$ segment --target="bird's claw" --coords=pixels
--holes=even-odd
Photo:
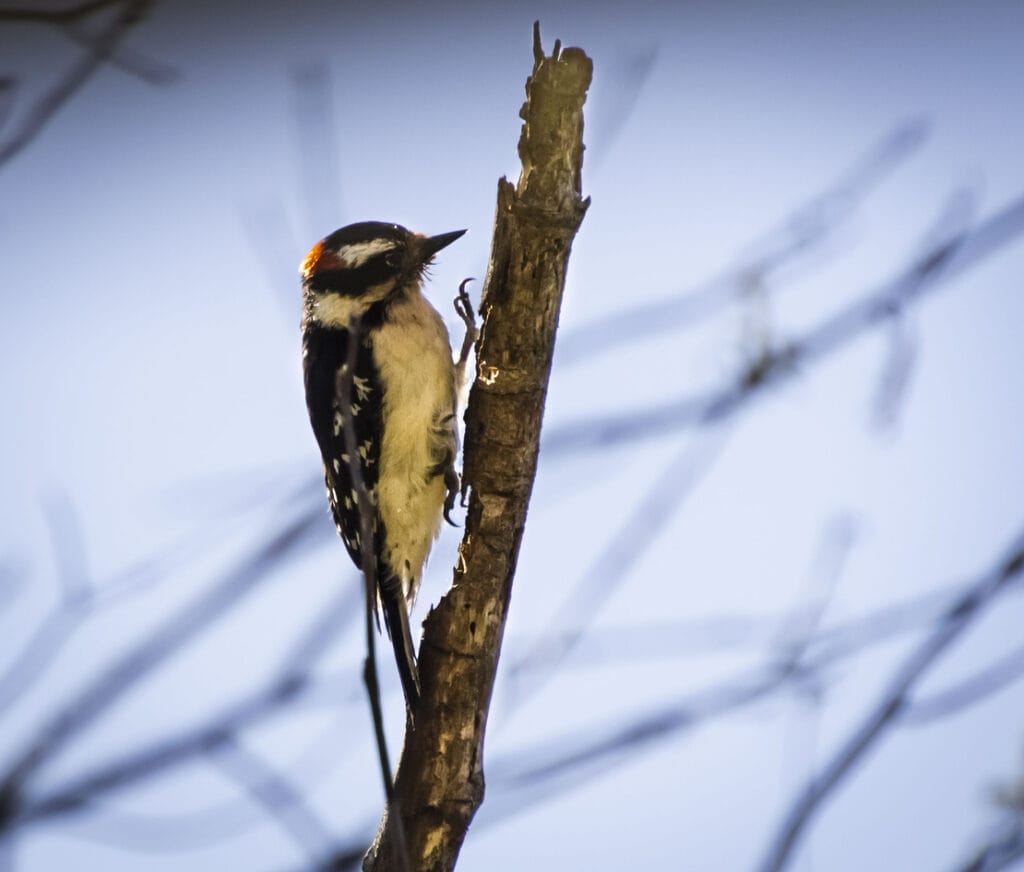
[[[470,277],[465,279],[460,283],[457,297],[453,301],[456,311],[465,324],[468,330],[475,330],[475,313],[470,298],[466,289],[466,285],[470,282],[476,280]]]

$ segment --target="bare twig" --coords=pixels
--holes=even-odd
[[[591,173],[598,172],[622,132],[626,128],[656,61],[658,50],[657,45],[649,45],[634,51],[624,52],[619,56],[606,61],[607,68],[602,92],[595,97],[588,124],[593,133],[594,148],[588,147],[588,163]]]
[[[993,694],[1001,691],[1011,684],[1024,679],[1024,645],[1019,647],[969,678],[923,699],[914,699],[901,716],[901,723],[912,726],[925,725],[969,707]]]
[[[1018,861],[1024,858],[1024,822],[1016,822],[1000,828],[984,846],[976,850],[974,854],[965,864],[955,867],[955,872],[1001,872],[1010,868]]]
[[[795,676],[776,667],[756,671],[702,693],[690,694],[676,701],[662,704],[654,709],[620,724],[547,738],[534,749],[520,749],[511,757],[498,759],[492,766],[492,784],[507,789],[528,790],[533,797],[558,792],[568,786],[577,787],[592,778],[606,776],[613,766],[629,761],[644,748],[771,697]],[[513,801],[517,809],[530,802],[519,795]],[[488,817],[496,811],[489,807]]]
[[[74,546],[74,554],[68,553],[78,520],[68,514],[71,506],[64,507],[57,515],[51,498],[47,510],[57,569],[58,597],[54,605],[34,628],[27,640],[0,675],[0,712],[8,712],[35,683],[40,681],[79,629],[104,609],[128,597],[142,594],[160,583],[178,577],[187,555],[194,555],[207,545],[223,542],[227,525],[205,523],[183,535],[161,550],[126,567],[107,579],[89,580],[82,546]],[[274,505],[275,518],[282,517],[276,512],[286,506]]]
[[[22,788],[26,780],[140,680],[192,639],[245,595],[249,593],[301,545],[321,518],[319,512],[303,511],[218,584],[196,598],[168,619],[164,624],[105,669],[40,728],[28,747],[15,756],[13,763],[0,782],[0,831],[19,815]]]
[[[542,637],[547,643],[535,645],[515,660],[509,672],[511,679],[512,708],[521,707],[561,667],[588,630],[590,624],[610,597],[630,578],[629,570],[654,543],[692,492],[714,466],[714,461],[724,447],[728,434],[724,428],[701,436],[695,444],[686,443],[676,452],[617,530],[607,537],[607,544],[594,559],[553,612],[552,631]],[[571,616],[571,629],[556,634],[553,628],[566,626],[566,616]],[[522,673],[532,673],[529,684],[516,680]]]
[[[213,758],[220,767],[264,808],[271,819],[279,821],[282,827],[314,863],[333,841],[330,829],[312,810],[301,795],[284,776],[278,773],[261,757],[247,748],[234,736],[230,736],[214,751]]]
[[[871,424],[880,432],[890,429],[896,422],[906,394],[916,357],[917,346],[913,323],[904,309],[894,312],[889,327],[889,342],[872,403]],[[973,189],[966,188],[953,191],[936,218],[923,234],[917,257],[927,257],[929,252],[942,248],[951,241],[962,238],[976,218],[979,198]]]
[[[261,805],[254,805],[250,798],[236,795],[160,812],[144,812],[129,802],[118,802],[115,794],[101,794],[93,805],[83,807],[81,815],[70,814],[63,825],[78,838],[128,851],[146,853],[183,853],[213,846],[246,834],[266,825],[266,813]],[[342,767],[345,761],[360,753],[359,743],[338,743],[338,736],[349,733],[356,703],[365,703],[365,692],[355,672],[341,676],[329,674],[318,676],[282,708],[267,712],[266,718],[249,723],[260,728],[273,717],[285,718],[315,703],[318,696],[338,714],[327,719],[325,728],[300,748],[269,778],[284,778],[295,787],[300,799],[307,797]],[[202,762],[215,746],[212,742],[177,761],[180,767]],[[224,729],[235,741],[245,741],[247,729]],[[264,789],[254,774],[245,784],[255,790]],[[362,598],[361,589],[353,589],[358,594],[356,607]],[[281,797],[281,806],[288,806],[287,797]],[[364,849],[370,836],[361,838]],[[155,771],[149,774],[158,778],[161,773]],[[105,801],[108,795],[115,801]]]
[[[41,9],[34,7],[8,7],[0,8],[0,22],[51,24],[69,24],[75,22],[104,9],[116,6],[124,2],[124,0],[87,0],[76,5],[64,8]]]
[[[543,442],[546,454],[569,454],[649,438],[689,426],[704,426],[724,420],[746,407],[751,399],[764,393],[767,388],[793,379],[809,365],[837,353],[875,327],[896,317],[907,307],[920,303],[926,296],[945,283],[987,260],[993,253],[1018,240],[1024,230],[1024,196],[967,232],[934,248],[895,277],[827,318],[800,338],[790,341],[744,372],[730,384],[701,396],[685,396],[656,406],[555,427]]]
[[[126,0],[91,0],[68,8],[43,9],[26,7],[19,8],[9,7],[0,9],[0,22],[19,24],[37,24],[54,26],[82,48],[93,49],[97,38],[85,28],[85,21],[96,13],[122,4]],[[177,70],[168,65],[122,47],[112,46],[106,59],[109,64],[152,84],[166,84],[178,78]]]
[[[113,47],[107,59],[108,64],[151,85],[167,85],[180,79],[180,73],[175,67],[135,51],[124,45]],[[78,22],[69,22],[63,26],[63,32],[78,45],[88,49],[92,47],[94,40],[93,35],[85,31]]]
[[[658,713],[649,714],[595,742],[579,736],[558,742],[546,742],[543,752],[517,754],[513,765],[496,764],[496,785],[536,788],[551,784],[556,775],[576,773],[573,783],[578,783],[581,767],[606,773],[609,755],[618,756],[653,741],[771,696],[791,682],[799,681],[867,645],[922,622],[938,611],[938,603],[947,599],[945,594],[919,598],[874,612],[843,625],[818,632],[807,646],[809,652],[798,673],[774,669],[739,678],[716,689],[672,705]],[[153,775],[191,755],[209,750],[248,725],[280,709],[308,688],[308,678],[303,675],[292,686],[283,681],[209,721],[208,725],[101,769],[73,785],[64,785],[24,811],[33,820],[72,810],[84,800],[98,797],[107,791]],[[318,629],[299,641],[283,660],[296,668],[321,650],[326,633]],[[350,598],[343,598],[324,614],[323,628],[352,614]],[[689,639],[701,634],[700,626],[682,632],[673,627],[671,634]],[[511,783],[502,774],[510,768],[518,773]],[[723,625],[718,621],[712,625],[716,636]],[[283,675],[293,678],[290,668],[282,668]],[[632,645],[615,645],[616,650],[631,649]],[[795,618],[786,618],[783,623],[789,626]],[[572,750],[557,754],[558,747]]]
[[[302,237],[318,238],[343,223],[343,213],[339,137],[329,65],[321,61],[311,61],[291,68],[288,80],[294,150],[293,169],[300,181],[301,203],[301,224],[307,228]],[[299,296],[293,292],[294,277],[301,253],[294,226],[282,197],[272,196],[242,207],[240,216],[255,256],[263,266],[268,285],[287,318],[289,330],[298,318]]]
[[[872,401],[870,423],[877,432],[885,432],[891,429],[897,422],[902,404],[907,394],[907,390],[917,355],[917,343],[913,325],[905,313],[894,315],[888,331],[887,349]]]
[[[800,663],[815,640],[818,628],[833,597],[854,540],[855,528],[853,521],[848,516],[840,515],[829,522],[821,534],[808,578],[807,584],[816,592],[803,596],[808,605],[792,610],[789,618],[779,626],[774,645],[782,662]]]
[[[967,861],[955,867],[956,872],[998,872],[1011,867],[1015,862],[1024,858],[1024,770],[1013,781],[998,788],[993,797],[998,808],[999,819],[991,829],[984,843],[974,851]]]
[[[564,667],[597,668],[610,664],[621,665],[632,661],[692,656],[752,647],[770,648],[778,643],[781,628],[805,624],[808,615],[818,612],[819,604],[813,602],[808,606],[799,606],[778,616],[732,613],[695,619],[624,626],[605,626],[591,630],[584,636],[575,628],[541,636],[523,649],[528,651],[557,650],[575,640],[571,646],[575,652],[567,657]],[[821,669],[902,634],[931,624],[949,609],[951,600],[960,594],[945,590],[915,597],[871,610],[858,617],[821,628],[805,638],[803,663]],[[546,667],[534,657],[512,656],[513,670],[525,672]]]
[[[7,712],[33,684],[55,658],[85,616],[93,601],[95,594],[87,579],[88,573],[80,527],[72,506],[62,494],[52,494],[44,503],[53,552],[58,591],[56,603],[35,628],[25,643],[0,675],[0,712]]]
[[[248,240],[253,256],[261,266],[265,276],[266,284],[287,320],[289,329],[294,329],[294,324],[299,320],[300,306],[300,296],[294,292],[296,264],[300,259],[300,246],[284,203],[279,197],[269,197],[258,202],[248,203],[239,208],[239,217]]]
[[[829,188],[785,217],[753,247],[755,252],[704,285],[659,301],[634,306],[568,332],[559,343],[558,365],[565,367],[624,344],[635,342],[658,333],[689,327],[723,310],[735,301],[745,279],[752,274],[764,277],[824,242],[854,216],[862,200],[899,165],[920,148],[927,136],[929,126],[923,119],[908,119],[873,146]]]
[[[938,626],[910,656],[896,673],[889,687],[875,706],[816,778],[807,786],[786,815],[759,869],[763,872],[777,872],[787,865],[804,831],[827,799],[889,726],[896,721],[910,701],[910,695],[915,685],[935,664],[943,653],[996,597],[1017,581],[1024,569],[1024,533],[1022,533],[995,567],[970,587],[944,617]]]
[[[278,712],[312,687],[313,675],[308,665],[336,638],[338,630],[353,614],[353,596],[348,592],[338,595],[332,603],[318,615],[282,657],[279,667],[264,686],[209,718],[206,722],[134,751],[123,753],[111,762],[101,764],[73,779],[58,784],[17,804],[8,810],[11,820],[0,819],[0,830],[9,825],[38,821],[77,810],[108,792],[152,777],[192,756],[209,752],[250,725]]]
[[[393,779],[384,730],[374,644],[379,628],[375,623],[377,592],[376,537],[373,522],[373,509],[359,462],[358,446],[349,398],[351,394],[359,345],[362,341],[359,318],[354,318],[349,326],[346,363],[337,376],[336,391],[342,416],[343,435],[349,470],[360,516],[360,553],[364,587],[366,643],[367,652],[364,664],[364,677],[372,714],[383,784],[388,801],[393,798]]]
[[[612,765],[630,759],[638,750],[770,698],[787,689],[820,686],[826,670],[849,656],[861,653],[865,646],[885,639],[888,635],[937,618],[940,629],[963,611],[965,602],[972,602],[980,583],[973,583],[960,590],[951,602],[946,593],[940,598],[946,605],[938,611],[932,597],[920,598],[898,606],[885,608],[831,630],[820,630],[805,643],[802,659],[790,657],[768,661],[763,667],[742,673],[701,693],[685,695],[617,725],[596,730],[592,728],[547,739],[535,749],[518,749],[513,759],[498,761],[492,768],[493,784],[548,794],[568,786],[577,786],[588,778],[606,775]],[[791,625],[793,618],[784,616],[779,627]],[[1013,569],[1012,555],[1003,568]],[[1024,538],[1019,553],[1024,561]],[[767,640],[777,635],[777,629],[766,636]],[[521,797],[515,801],[518,808],[523,803]],[[912,711],[912,701],[903,710]]]
[[[313,60],[291,68],[289,94],[292,119],[292,139],[302,201],[302,214],[305,219],[305,236],[316,238],[326,235],[330,230],[345,223],[341,218],[344,212],[342,200],[341,159],[345,153],[340,142],[330,68],[325,60]],[[294,271],[295,263],[288,265]]]
[[[267,688],[218,713],[207,722],[194,728],[183,730],[167,739],[155,742],[138,751],[123,754],[111,763],[102,764],[74,779],[62,783],[36,797],[27,798],[15,808],[10,823],[20,825],[33,823],[82,809],[106,793],[154,776],[190,757],[215,750],[246,726],[280,710],[299,695],[307,686],[311,677],[307,672],[280,677]]]
[[[5,125],[9,117],[14,104],[14,100],[17,89],[17,83],[11,77],[0,77],[0,130]]]
[[[130,29],[141,21],[153,0],[100,0],[92,3],[84,3],[65,13],[65,20],[72,21],[101,7],[119,5],[120,11],[109,26],[90,40],[90,50],[86,57],[70,68],[55,86],[38,100],[14,131],[0,143],[0,166],[9,161],[23,150],[68,101],[81,89],[113,54]],[[10,9],[0,12],[0,20],[61,22],[60,14],[28,9]]]

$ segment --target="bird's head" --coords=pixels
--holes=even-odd
[[[316,244],[306,256],[301,267],[306,318],[329,327],[347,328],[353,317],[361,317],[371,306],[403,292],[417,291],[424,271],[437,253],[467,231],[461,230],[428,237],[408,230],[400,225],[382,222],[361,222],[340,228]]]

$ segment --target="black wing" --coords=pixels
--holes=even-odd
[[[357,351],[350,395],[346,398],[337,396],[337,375],[347,361],[351,334],[345,330],[308,325],[304,332],[304,372],[307,404],[312,425],[322,455],[329,501],[337,528],[356,567],[362,568],[360,542],[361,524],[344,437],[341,403],[346,401],[351,411],[363,480],[374,506],[379,467],[383,390],[370,348],[362,341]],[[374,553],[377,558],[378,591],[409,711],[415,711],[420,695],[418,673],[402,584],[380,560],[380,545],[383,532],[378,513],[374,510],[371,521]]]
[[[373,502],[378,478],[382,411],[382,389],[371,351],[363,341],[357,351],[350,397],[337,397],[337,376],[347,359],[351,334],[346,330],[325,328],[318,325],[308,325],[303,334],[306,400],[311,422],[323,459],[327,492],[336,526],[356,566],[361,568],[360,539],[360,520],[344,438],[341,402],[348,402],[356,435],[357,457],[363,480]],[[375,553],[379,553],[379,521],[374,510],[372,521]]]

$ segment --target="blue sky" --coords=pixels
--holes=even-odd
[[[728,276],[788,235],[786,220],[901,127],[917,144],[858,201],[829,201],[839,217],[825,243],[763,276],[751,299],[691,328],[555,365],[545,425],[548,434],[575,421],[714,389],[742,369],[752,336],[781,343],[890,278],[943,234],[992,214],[1024,193],[1019,92],[1024,7],[1014,4],[570,4],[209,4],[162,3],[126,44],[177,69],[176,81],[159,87],[105,68],[0,175],[0,391],[7,413],[0,434],[0,551],[9,567],[0,621],[0,654],[13,657],[54,602],[58,561],[48,535],[46,506],[71,506],[94,586],[114,592],[119,572],[181,541],[170,576],[111,600],[74,634],[42,679],[4,719],[0,754],[13,754],[41,717],[279,524],[297,487],[319,499],[317,452],[305,416],[299,367],[297,263],[313,241],[351,220],[394,220],[429,234],[469,227],[435,267],[429,295],[455,326],[447,301],[464,275],[484,276],[497,177],[518,175],[515,149],[533,19],[540,17],[545,40],[584,47],[596,63],[587,116],[584,191],[593,201],[573,250],[561,328],[566,344],[589,324]],[[979,576],[1019,532],[1024,471],[1022,245],[1012,244],[942,287],[901,322],[913,363],[893,421],[880,430],[871,417],[892,334],[878,329],[712,429],[684,429],[606,451],[543,455],[507,628],[506,665],[548,629],[573,630],[588,604],[566,601],[613,540],[638,550],[592,618],[592,654],[619,631],[743,616],[768,637],[659,654],[617,650],[590,664],[585,643],[554,678],[517,705],[508,676],[500,677],[487,749],[498,773],[462,855],[465,868],[626,868],[652,863],[698,869],[752,869],[803,778],[831,755],[920,636],[910,632],[834,668],[819,707],[785,695],[659,743],[568,790],[528,804],[507,782],[533,751],[724,682],[764,662],[779,615],[821,593],[821,536],[846,529],[852,542],[822,619],[824,627]],[[1024,766],[1024,709],[1019,682],[950,719],[892,732],[819,815],[793,869],[947,869],[983,838],[995,814],[986,792]],[[40,787],[198,718],[257,683],[304,622],[354,579],[342,546],[332,540],[325,502],[322,527],[302,558],[158,672],[44,771]],[[110,797],[104,811],[32,830],[17,845],[18,868],[191,869],[260,862],[276,870],[302,861],[294,843],[246,804],[220,766],[201,759],[168,778]],[[245,741],[308,788],[311,804],[339,833],[372,826],[379,804],[364,701],[343,695],[343,705],[312,705],[246,734]],[[921,691],[938,692],[1019,646],[1022,598],[1008,594],[939,665]],[[76,57],[69,41],[43,29],[3,27],[0,73],[19,78],[17,114]],[[700,470],[684,502],[667,499],[631,527],[625,519],[680,464]],[[443,595],[458,532],[439,542],[417,610]],[[324,675],[356,677],[360,660],[356,636],[332,647]],[[188,843],[186,816],[235,821],[227,840]],[[147,826],[179,850],[137,852]],[[322,83],[297,98],[293,81],[304,70]],[[387,675],[391,721],[400,722],[398,685]]]

